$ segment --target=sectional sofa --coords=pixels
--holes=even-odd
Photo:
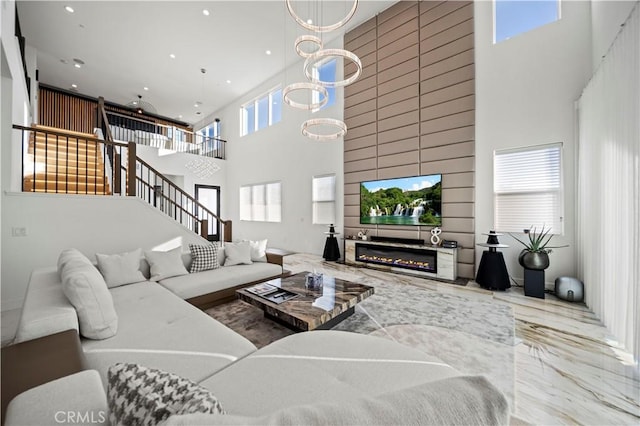
[[[81,254],[73,251],[62,254],[57,267],[33,271],[29,285],[17,336],[18,341],[43,338],[63,330],[76,330],[86,370],[36,387],[20,394],[10,403],[5,418],[5,425],[59,423],[58,413],[82,413],[93,424],[122,423],[134,423],[131,416],[145,416],[150,409],[158,421],[170,424],[503,424],[508,422],[509,407],[503,395],[482,377],[465,377],[449,366],[420,352],[385,339],[353,333],[333,331],[318,331],[296,334],[275,342],[259,350],[247,339],[218,322],[187,301],[195,296],[177,283],[145,280],[110,287],[106,284],[114,277],[103,280],[97,268]],[[134,398],[131,391],[118,394],[122,388],[140,382],[139,377],[158,379],[164,375],[191,385],[171,388],[171,395],[159,397],[148,388],[144,379]],[[253,265],[233,265],[224,274],[232,289],[241,274],[248,283],[256,277],[247,270]],[[202,393],[218,399],[205,410],[194,406]],[[128,367],[136,370],[135,374],[117,383],[116,366],[122,374]],[[69,287],[88,285],[94,289],[79,297]],[[162,405],[165,415],[157,415],[158,401],[166,397],[173,398],[170,405]],[[153,374],[140,373],[139,368],[152,370]],[[201,284],[207,281],[202,275],[195,282]],[[139,271],[144,277],[145,267],[142,261]],[[181,396],[177,389],[193,393]],[[101,299],[102,306],[90,306]],[[149,395],[153,395],[153,405],[148,402]],[[153,276],[152,268],[145,277]]]

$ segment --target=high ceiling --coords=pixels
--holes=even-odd
[[[37,1],[18,1],[19,19],[27,44],[37,49],[37,65],[40,83],[71,90],[94,97],[103,96],[106,100],[125,105],[141,95],[143,100],[152,104],[160,115],[194,123],[238,98],[299,59],[293,48],[295,37],[308,33],[294,22],[286,9],[284,0],[229,1]],[[302,17],[324,25],[339,21],[351,8],[353,0],[307,0],[293,2],[294,10]],[[357,11],[347,26],[322,36],[325,41],[335,38],[387,8],[396,1],[360,0]],[[85,63],[79,68],[75,68],[76,59]],[[74,12],[67,11],[64,6],[70,6]]]

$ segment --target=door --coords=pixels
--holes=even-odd
[[[210,211],[219,217],[220,207],[220,186],[204,185],[195,184],[195,197],[197,201]],[[209,219],[208,228],[208,241],[220,241],[220,224],[218,220],[208,215],[203,211],[198,212],[198,217],[202,219]]]

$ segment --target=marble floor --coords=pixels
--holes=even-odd
[[[631,364],[629,354],[619,349],[603,325],[585,305],[568,303],[549,295],[544,299],[525,297],[521,288],[515,287],[503,292],[486,291],[471,281],[466,287],[419,278],[393,275],[366,268],[355,268],[333,262],[325,262],[318,256],[298,254],[285,257],[285,268],[297,272],[314,269],[320,272],[347,274],[367,280],[399,280],[436,292],[510,306],[515,316],[514,364],[512,370],[514,375],[505,379],[514,380],[514,415],[525,422],[544,425],[569,424],[602,425],[640,425],[640,381]],[[393,326],[372,333],[403,342],[402,338],[415,340],[420,338],[420,329],[395,334]],[[462,371],[465,362],[469,362],[468,353],[460,350],[458,363],[454,358],[456,350],[449,350],[446,355],[448,361]],[[483,345],[492,345],[491,341],[483,338]],[[481,353],[483,348],[479,345],[477,352]],[[481,324],[486,319],[478,318]]]

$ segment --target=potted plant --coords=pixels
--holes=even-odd
[[[543,270],[549,267],[549,259],[548,254],[552,252],[552,249],[557,248],[567,247],[567,245],[561,246],[548,246],[554,234],[550,234],[551,228],[547,229],[543,225],[539,233],[534,226],[531,230],[524,230],[528,237],[528,241],[524,241],[511,234],[508,234],[526,247],[521,252],[518,259],[520,265],[527,269],[536,270]]]

